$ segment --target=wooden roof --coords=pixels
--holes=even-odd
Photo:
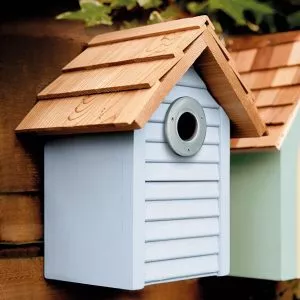
[[[232,39],[228,43],[230,48],[231,54],[236,64],[237,70],[241,73],[241,77],[246,84],[251,88],[255,97],[255,103],[258,109],[260,115],[266,124],[268,129],[268,136],[256,138],[238,138],[232,139],[231,144],[232,149],[239,150],[254,150],[258,148],[275,148],[279,149],[293,119],[298,111],[300,103],[300,31],[289,32],[253,37],[244,37]]]
[[[167,94],[193,63],[196,70],[204,80],[212,94],[226,112],[232,123],[232,136],[241,137],[250,137],[264,135],[266,129],[253,102],[253,96],[241,80],[235,69],[228,53],[215,34],[213,27],[206,16],[197,17],[152,25],[104,34],[97,36],[90,41],[86,50],[64,67],[60,76],[38,94],[38,102],[16,129],[20,132],[36,132],[44,134],[59,134],[114,131],[130,130],[142,128]]]

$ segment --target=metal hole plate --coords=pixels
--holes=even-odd
[[[167,112],[165,122],[165,135],[168,143],[172,150],[176,153],[181,156],[192,156],[196,154],[201,148],[203,144],[205,139],[207,126],[206,121],[205,114],[203,109],[199,102],[193,98],[189,97],[181,97],[174,101],[170,106]],[[180,118],[184,113],[188,113],[192,114],[196,121],[195,131],[190,139],[184,140],[181,138],[178,132],[178,122]]]

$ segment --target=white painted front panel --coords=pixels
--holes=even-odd
[[[146,274],[145,283],[149,284],[217,274],[225,274],[223,266],[228,264],[229,252],[225,245],[225,254],[222,248],[225,240],[230,238],[227,230],[224,237],[222,226],[226,228],[229,223],[228,215],[222,216],[223,212],[229,209],[228,201],[223,205],[222,184],[224,176],[229,176],[229,168],[228,164],[223,168],[223,160],[229,161],[229,122],[224,124],[224,115],[228,119],[223,111],[211,96],[201,81],[197,84],[198,76],[192,69],[172,90],[145,126],[146,146],[145,170],[146,192],[145,196],[146,221],[145,225],[146,257]],[[203,106],[208,126],[204,143],[201,150],[194,157],[180,157],[170,148],[164,135],[164,120],[170,104],[178,98],[184,96],[190,96],[197,100]],[[225,158],[222,151],[223,146],[228,148],[225,152]],[[228,182],[224,181],[224,191],[228,193],[225,188]]]

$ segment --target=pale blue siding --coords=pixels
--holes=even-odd
[[[225,264],[221,260],[221,251],[227,252],[222,258],[222,260],[229,260],[228,242],[229,238],[229,214],[224,217],[223,224],[225,228],[225,233],[221,225],[220,216],[224,207],[220,204],[221,186],[221,172],[223,177],[229,176],[229,129],[227,124],[221,127],[225,115],[225,124],[228,118],[208,92],[205,85],[193,69],[190,69],[183,78],[171,91],[146,125],[146,164],[145,168],[146,178],[146,268],[146,284],[158,282],[220,274]],[[199,101],[204,109],[208,128],[204,144],[199,152],[193,157],[180,157],[171,150],[164,136],[164,124],[166,112],[173,101],[184,96],[189,96]],[[228,148],[223,155],[221,148],[222,142]],[[224,242],[222,234],[227,241],[227,245],[220,245]],[[221,165],[226,168],[225,173],[221,169]],[[221,163],[227,160],[227,166]],[[228,181],[224,180],[224,185],[228,185]],[[225,268],[228,269],[228,261]],[[226,131],[225,136],[222,131]],[[229,194],[229,189],[225,192]]]

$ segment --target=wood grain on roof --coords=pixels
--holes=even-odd
[[[265,122],[268,128],[269,136],[257,138],[248,138],[232,139],[231,146],[233,150],[253,150],[261,148],[275,148],[279,149],[290,124],[299,106],[300,98],[300,31],[275,34],[254,37],[234,38],[229,41],[229,46],[232,51],[232,55],[236,65],[237,70],[241,72],[241,76],[246,83],[252,90],[255,97],[255,103],[261,116]]]
[[[129,130],[142,128],[167,94],[193,63],[195,68],[203,77],[209,89],[226,112],[232,123],[232,136],[240,137],[259,136],[263,135],[266,129],[253,102],[253,97],[250,91],[244,84],[240,76],[236,70],[228,52],[218,39],[209,20],[206,16],[174,21],[105,34],[95,37],[89,44],[88,48],[66,66],[61,75],[37,95],[39,101],[17,128],[17,131],[30,131],[43,133],[60,134],[84,132],[95,132]]]

